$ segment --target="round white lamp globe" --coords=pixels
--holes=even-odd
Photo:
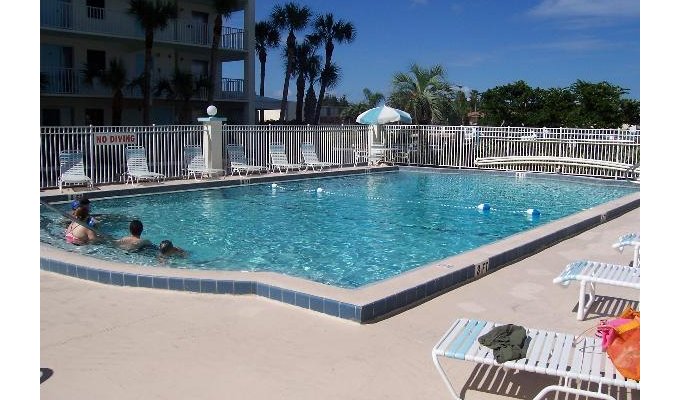
[[[207,114],[212,117],[216,115],[217,111],[217,109],[214,105],[210,105],[207,109]]]

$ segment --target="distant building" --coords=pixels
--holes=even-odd
[[[321,107],[320,113],[319,124],[342,124],[342,119],[341,114],[346,106],[340,105],[325,105]],[[265,108],[265,122],[274,120],[278,122],[280,115],[280,100],[277,100],[278,104],[276,108]],[[296,105],[297,101],[287,101],[287,107],[286,120],[291,121],[295,120]],[[268,98],[264,98],[270,101],[269,102],[258,102],[263,107],[271,107],[272,102],[271,101],[275,99]]]
[[[85,83],[83,72],[86,64],[94,71],[107,69],[111,60],[118,57],[127,71],[127,78],[130,82],[142,74],[144,69],[144,32],[136,18],[128,13],[129,0],[41,0],[40,19],[41,126],[73,125],[110,125],[112,121],[112,90],[95,77],[91,86]],[[153,48],[152,87],[162,79],[171,79],[176,67],[192,74],[195,79],[207,76],[215,15],[212,0],[177,0],[178,18],[170,21],[166,29],[155,32]],[[240,77],[223,77],[215,89],[215,105],[218,109],[218,115],[226,117],[230,123],[255,123],[254,92],[255,51],[254,46],[255,0],[240,0],[240,11],[235,12],[223,28],[218,54],[219,62],[218,77],[222,76],[222,63],[233,63],[244,70]],[[152,97],[151,122],[157,124],[177,124],[181,108],[181,99],[172,100],[163,95]],[[142,123],[142,93],[139,86],[124,89],[122,125],[138,125]],[[205,115],[207,104],[207,89],[203,88],[191,98],[191,121],[196,124],[196,117]],[[229,21],[236,17],[243,18],[243,28],[228,27]]]

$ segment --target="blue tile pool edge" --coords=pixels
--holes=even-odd
[[[384,319],[429,300],[500,268],[509,265],[558,243],[640,207],[639,195],[632,200],[615,205],[600,213],[578,221],[548,234],[503,251],[487,259],[453,269],[445,274],[411,287],[365,304],[355,304],[288,289],[254,280],[229,280],[150,275],[145,273],[131,273],[106,270],[40,257],[40,269],[47,271],[110,285],[137,287],[215,294],[256,295],[336,317],[362,323],[375,322]]]

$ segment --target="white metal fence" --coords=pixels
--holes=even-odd
[[[509,170],[554,172],[558,166],[562,174],[568,174],[615,178],[637,178],[640,170],[622,171],[603,166],[609,162],[634,166],[640,164],[640,132],[616,129],[594,129],[458,126],[383,125],[372,141],[385,143],[387,160],[396,164],[460,168],[496,168]],[[146,147],[150,170],[165,174],[169,179],[185,177],[183,150],[185,145],[203,145],[204,126],[199,125],[170,125],[145,127],[135,126],[113,127],[41,127],[40,189],[56,187],[59,170],[58,153],[62,150],[81,150],[84,155],[86,173],[95,184],[118,183],[126,170],[124,145],[96,145],[95,135],[103,133],[134,134],[137,144]],[[269,165],[268,144],[275,142],[284,143],[290,163],[301,163],[300,143],[313,142],[320,160],[346,166],[365,163],[371,129],[364,125],[222,125],[223,144],[243,144],[246,157],[255,165]],[[500,166],[488,165],[476,166],[475,159],[493,157],[526,157],[551,158],[553,162],[517,162]],[[564,163],[560,160],[575,160],[584,162]],[[228,156],[222,148],[226,168]]]
[[[134,126],[100,127],[87,126],[73,127],[42,127],[40,145],[40,189],[56,187],[59,174],[59,152],[63,150],[78,150],[83,153],[85,174],[92,179],[94,184],[118,183],[123,181],[123,176],[126,171],[125,145],[96,145],[95,136],[100,133],[110,133],[131,134],[135,136],[137,145],[145,146],[150,170],[164,174],[169,178],[183,176],[183,149],[185,145],[196,144],[202,145],[204,127],[200,125],[171,125],[169,126]]]
[[[640,130],[510,127],[387,125],[382,127],[383,139],[388,148],[398,155],[397,161],[418,165],[439,166],[462,168],[495,168],[521,171],[554,172],[556,167],[560,167],[560,173],[568,174],[620,178],[636,177],[640,173],[620,171],[603,166],[607,164],[625,164],[639,167],[640,159]],[[516,161],[504,166],[491,164],[482,166],[476,165],[475,160],[481,158],[497,158],[516,159]],[[532,158],[539,161],[521,162],[521,158]]]

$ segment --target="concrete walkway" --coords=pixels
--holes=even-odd
[[[627,301],[637,305],[640,291],[599,285],[599,299],[585,321],[575,320],[578,285],[562,288],[551,281],[571,260],[589,259],[626,264],[632,260],[632,248],[620,253],[610,246],[619,235],[641,229],[639,208],[537,254],[383,321],[362,325],[255,296],[216,295],[103,285],[40,270],[41,287],[40,366],[55,371],[41,386],[41,398],[50,399],[446,399],[451,397],[431,361],[431,349],[457,317],[478,318],[578,334],[597,324],[600,317],[619,311]],[[447,360],[443,363],[456,388],[467,399],[531,399],[545,386],[558,380],[538,375],[477,366],[473,363]],[[639,393],[617,394],[618,399],[639,398]]]

